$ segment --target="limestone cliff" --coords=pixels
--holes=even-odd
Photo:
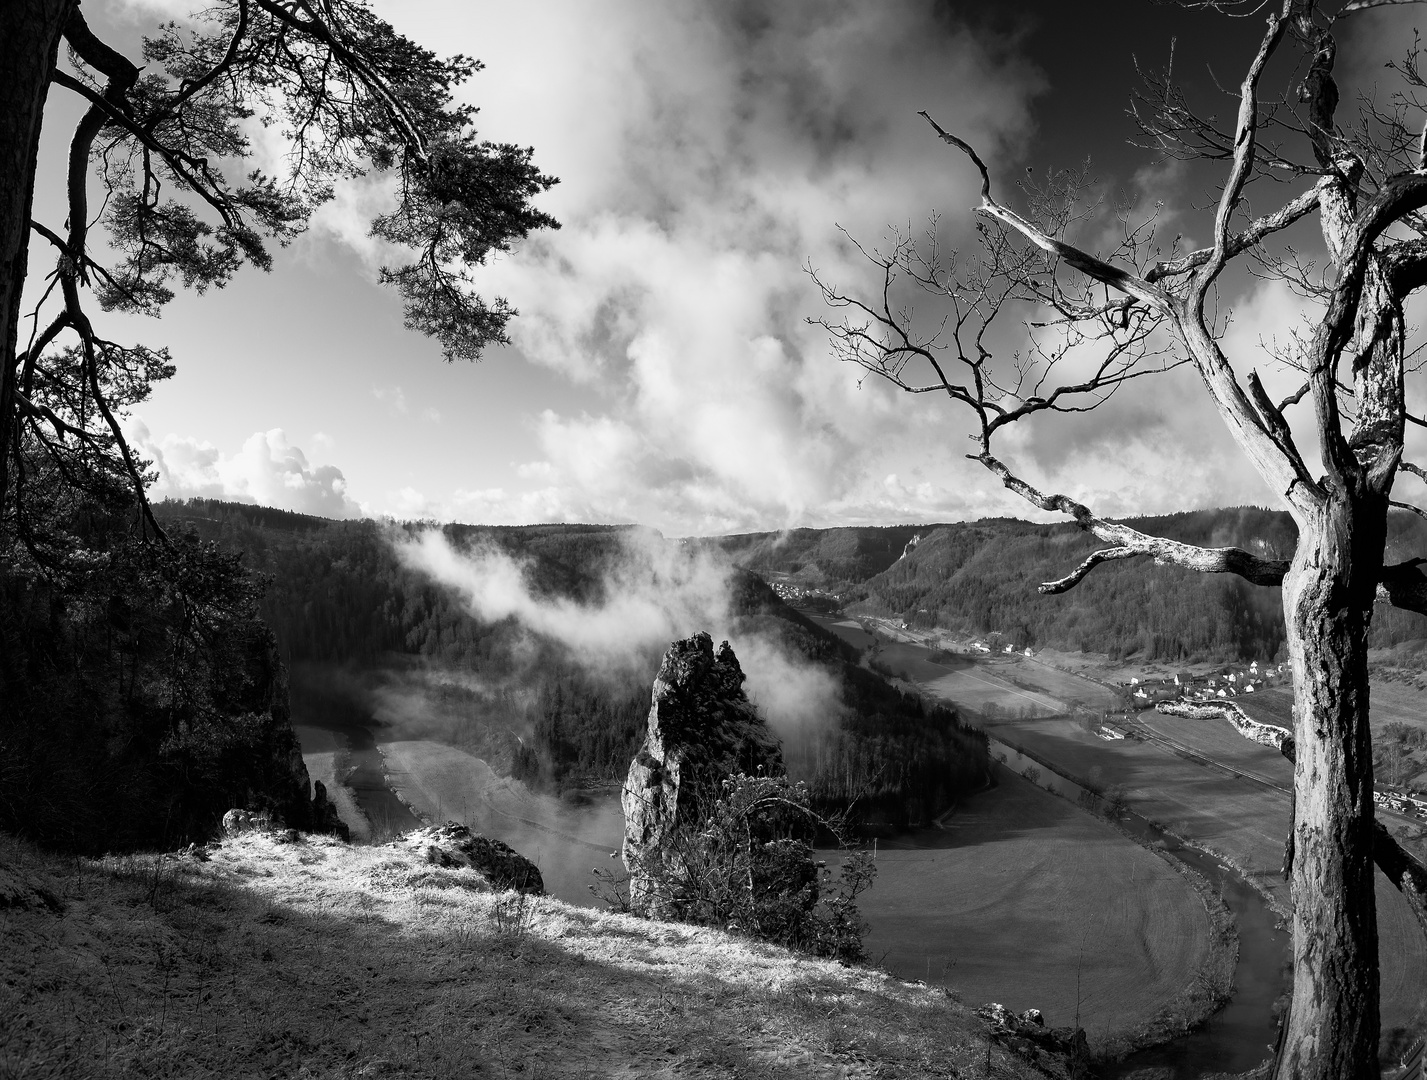
[[[733,774],[782,773],[784,769],[778,742],[742,689],[746,677],[727,641],[715,652],[710,635],[702,633],[673,643],[665,655],[654,684],[645,740],[630,767],[621,798],[626,823],[622,857],[630,878],[630,901],[635,910],[654,913],[647,869],[655,859],[663,857],[676,828],[694,820],[702,804],[715,798],[724,779]]]

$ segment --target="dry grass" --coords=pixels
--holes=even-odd
[[[0,907],[0,1016],[0,1077],[655,1077],[917,1077],[982,1075],[987,1048],[980,1023],[940,991],[738,940],[714,931],[650,922],[492,891],[472,871],[434,868],[389,846],[351,847],[317,836],[286,844],[271,835],[251,835],[227,842],[206,863],[191,857],[147,856],[74,861],[44,857],[10,838],[0,837],[0,863],[31,879],[44,878],[66,905],[61,915],[42,908]],[[995,1049],[992,1076],[1035,1076],[1031,1067]]]

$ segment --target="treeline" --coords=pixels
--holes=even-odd
[[[532,639],[512,619],[486,624],[471,615],[456,596],[401,564],[395,554],[391,524],[328,521],[246,505],[197,500],[159,505],[161,516],[190,523],[202,536],[239,551],[270,580],[261,608],[291,668],[293,721],[334,725],[399,720],[403,731],[461,745],[536,788],[572,794],[621,782],[644,734],[652,684],[663,649],[621,668],[593,673],[554,644]],[[857,665],[856,650],[786,606],[756,575],[736,572],[731,579],[730,609],[735,633],[777,640],[789,654],[825,668],[841,687],[841,712],[792,739],[785,752],[823,810],[848,807],[870,819],[901,824],[926,821],[985,778],[986,743],[947,709],[930,710]],[[500,528],[445,527],[446,535],[459,546],[481,540],[527,562],[527,582],[535,593],[600,603],[611,571],[657,540],[616,527],[554,525]]]
[[[1149,660],[1274,659],[1285,644],[1280,589],[1253,586],[1231,575],[1201,575],[1139,559],[1102,565],[1071,591],[1050,596],[1037,592],[1039,583],[1064,577],[1101,543],[1071,524],[1039,525],[1012,519],[993,519],[970,523],[922,527],[917,546],[893,559],[882,530],[840,530],[802,531],[780,546],[775,535],[724,538],[730,552],[748,554],[748,564],[791,576],[799,584],[819,587],[855,566],[848,558],[822,554],[857,544],[867,566],[875,553],[888,562],[873,574],[843,584],[839,594],[850,611],[897,617],[916,627],[938,626],[969,635],[995,635],[1011,646],[1105,653],[1117,658],[1134,654]],[[1241,507],[1129,520],[1136,529],[1202,546],[1238,546],[1267,557],[1290,559],[1296,544],[1296,529],[1288,513]],[[1371,644],[1384,647],[1427,636],[1422,617],[1383,605],[1375,614]],[[1390,562],[1427,554],[1427,524],[1404,512],[1390,516],[1388,556]]]
[[[901,557],[910,540],[942,526],[898,526],[881,527],[862,526],[827,529],[802,528],[772,533],[740,534],[694,541],[698,544],[724,552],[738,564],[764,577],[788,575],[803,586],[836,592],[866,580],[887,569]]]

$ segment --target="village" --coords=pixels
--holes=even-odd
[[[1232,709],[1240,717],[1235,726],[1275,727],[1249,715],[1236,700],[1272,688],[1286,688],[1291,694],[1291,677],[1286,664],[1264,665],[1252,660],[1244,669],[1225,667],[1213,672],[1199,674],[1183,671],[1158,679],[1132,678],[1118,685],[1132,707],[1128,715],[1162,705],[1195,704]],[[1411,817],[1427,817],[1427,793],[1376,780],[1373,801],[1382,808]],[[1096,732],[1101,738],[1112,741],[1137,736],[1133,728],[1107,715]]]

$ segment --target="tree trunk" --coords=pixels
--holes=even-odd
[[[27,256],[37,155],[49,81],[56,62],[58,45],[75,0],[3,0],[0,4],[0,80],[0,521],[6,511],[15,437],[17,354],[23,289],[27,271]]]
[[[1385,537],[1387,501],[1381,496],[1333,492],[1325,509],[1302,528],[1283,594],[1294,686],[1295,802],[1291,836],[1294,978],[1290,1015],[1275,1073],[1277,1080],[1348,1080],[1379,1076],[1379,968],[1373,861],[1373,788],[1367,659],[1367,639]]]

